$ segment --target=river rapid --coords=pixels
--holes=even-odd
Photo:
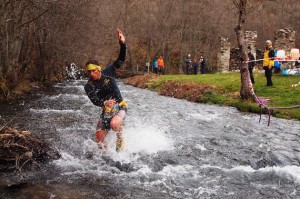
[[[100,114],[100,109],[92,104],[85,94],[83,87],[86,81],[79,81],[68,81],[56,84],[51,92],[39,94],[35,100],[27,101],[7,107],[1,106],[1,121],[13,119],[13,126],[19,128],[27,130],[45,139],[61,153],[62,157],[47,164],[42,164],[35,172],[9,173],[1,173],[0,188],[0,198],[139,198],[244,198],[300,198],[300,121],[271,118],[270,126],[267,126],[267,116],[263,114],[261,124],[257,114],[241,113],[234,108],[194,103],[169,97],[160,96],[155,92],[137,88],[118,82],[122,94],[129,105],[128,113],[124,124],[124,131],[125,149],[119,153],[115,152],[115,135],[113,131],[108,135],[109,149],[104,155],[94,141],[96,125]],[[15,115],[9,115],[14,110]]]

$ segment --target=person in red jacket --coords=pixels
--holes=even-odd
[[[164,70],[164,61],[162,57],[163,56],[160,56],[157,62],[158,62],[158,75],[163,74]]]

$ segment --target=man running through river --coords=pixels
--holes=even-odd
[[[107,136],[109,130],[111,129],[116,132],[116,150],[118,151],[122,149],[124,144],[122,136],[122,123],[125,118],[127,110],[127,104],[122,97],[121,93],[117,85],[115,78],[116,73],[116,69],[120,68],[125,61],[126,51],[125,37],[119,29],[117,29],[119,42],[120,46],[120,51],[119,56],[113,63],[108,65],[102,71],[102,67],[97,60],[89,60],[86,64],[86,69],[90,77],[90,78],[84,87],[86,93],[93,104],[102,108],[102,112],[99,119],[96,132],[96,141],[101,149],[107,149],[107,143],[105,140],[106,134]]]

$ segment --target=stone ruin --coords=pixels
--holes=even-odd
[[[256,48],[257,50],[256,44],[257,34],[258,36],[257,31],[245,31],[245,42],[247,47],[250,47],[251,52],[254,56],[255,58],[256,56]]]
[[[275,33],[274,42],[273,47],[274,45],[275,50],[282,50],[289,51],[293,48],[295,48],[295,40],[296,42],[295,35],[295,31],[293,31],[289,29],[285,28],[287,29],[281,29]]]
[[[245,42],[247,47],[250,47],[251,52],[254,56],[256,59],[256,54],[260,54],[261,53],[257,52],[256,42],[257,36],[257,31],[245,31],[244,35]],[[229,71],[235,71],[240,70],[240,62],[241,58],[240,55],[239,48],[232,48],[230,51],[230,58],[229,67]]]
[[[296,42],[295,35],[295,31],[285,28],[287,29],[280,29],[280,30],[276,32],[274,39],[274,44],[273,46],[275,50],[285,50],[286,54],[286,55],[290,55],[286,52],[291,52],[289,51],[293,48],[295,48],[295,40]],[[288,69],[293,68],[294,64],[293,62],[286,62],[281,64],[281,68],[284,69]]]
[[[236,71],[240,70],[240,59],[241,61],[240,55],[239,48],[232,48],[230,51],[230,58],[229,67],[229,71]]]
[[[220,46],[220,50],[218,54],[217,55],[217,60],[218,72],[228,72],[229,70],[230,52],[230,39],[228,38],[220,37],[219,40]]]

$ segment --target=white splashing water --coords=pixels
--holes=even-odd
[[[116,136],[114,132],[110,131],[106,138],[107,143],[108,141],[108,147],[104,154],[95,141],[90,139],[84,140],[81,147],[84,153],[88,152],[92,152],[94,155],[94,160],[96,156],[100,160],[102,155],[109,156],[112,160],[117,161],[124,163],[129,163],[135,161],[140,155],[155,154],[161,151],[166,151],[174,149],[172,140],[168,134],[163,129],[152,126],[142,125],[144,126],[139,125],[135,127],[131,127],[124,129],[123,136],[125,146],[123,150],[117,153],[115,150],[116,146],[115,142]],[[72,155],[67,152],[63,152],[63,155],[61,159],[54,162],[58,165],[64,167],[68,167],[72,165],[72,161],[74,161],[74,165],[83,164],[90,164],[90,162],[82,161],[78,161],[78,158]],[[84,165],[81,166],[84,167]]]
[[[30,108],[29,111],[37,114],[38,113],[43,114],[58,113],[62,113],[66,114],[71,113],[79,113],[83,111],[79,110],[74,110],[68,109],[70,110],[65,110],[49,109],[36,109]]]
[[[153,154],[162,151],[172,150],[173,148],[173,143],[168,134],[164,133],[163,129],[158,129],[152,126],[140,126],[137,128],[131,128],[127,129],[124,135],[125,142],[127,146],[128,150],[126,150],[130,153],[138,153]]]
[[[236,170],[246,172],[274,172],[278,175],[284,177],[295,180],[296,182],[300,184],[300,168],[299,166],[287,165],[289,166],[279,167],[274,166],[272,167],[267,167],[256,170],[249,166],[240,166],[232,168],[231,170],[234,171]]]

